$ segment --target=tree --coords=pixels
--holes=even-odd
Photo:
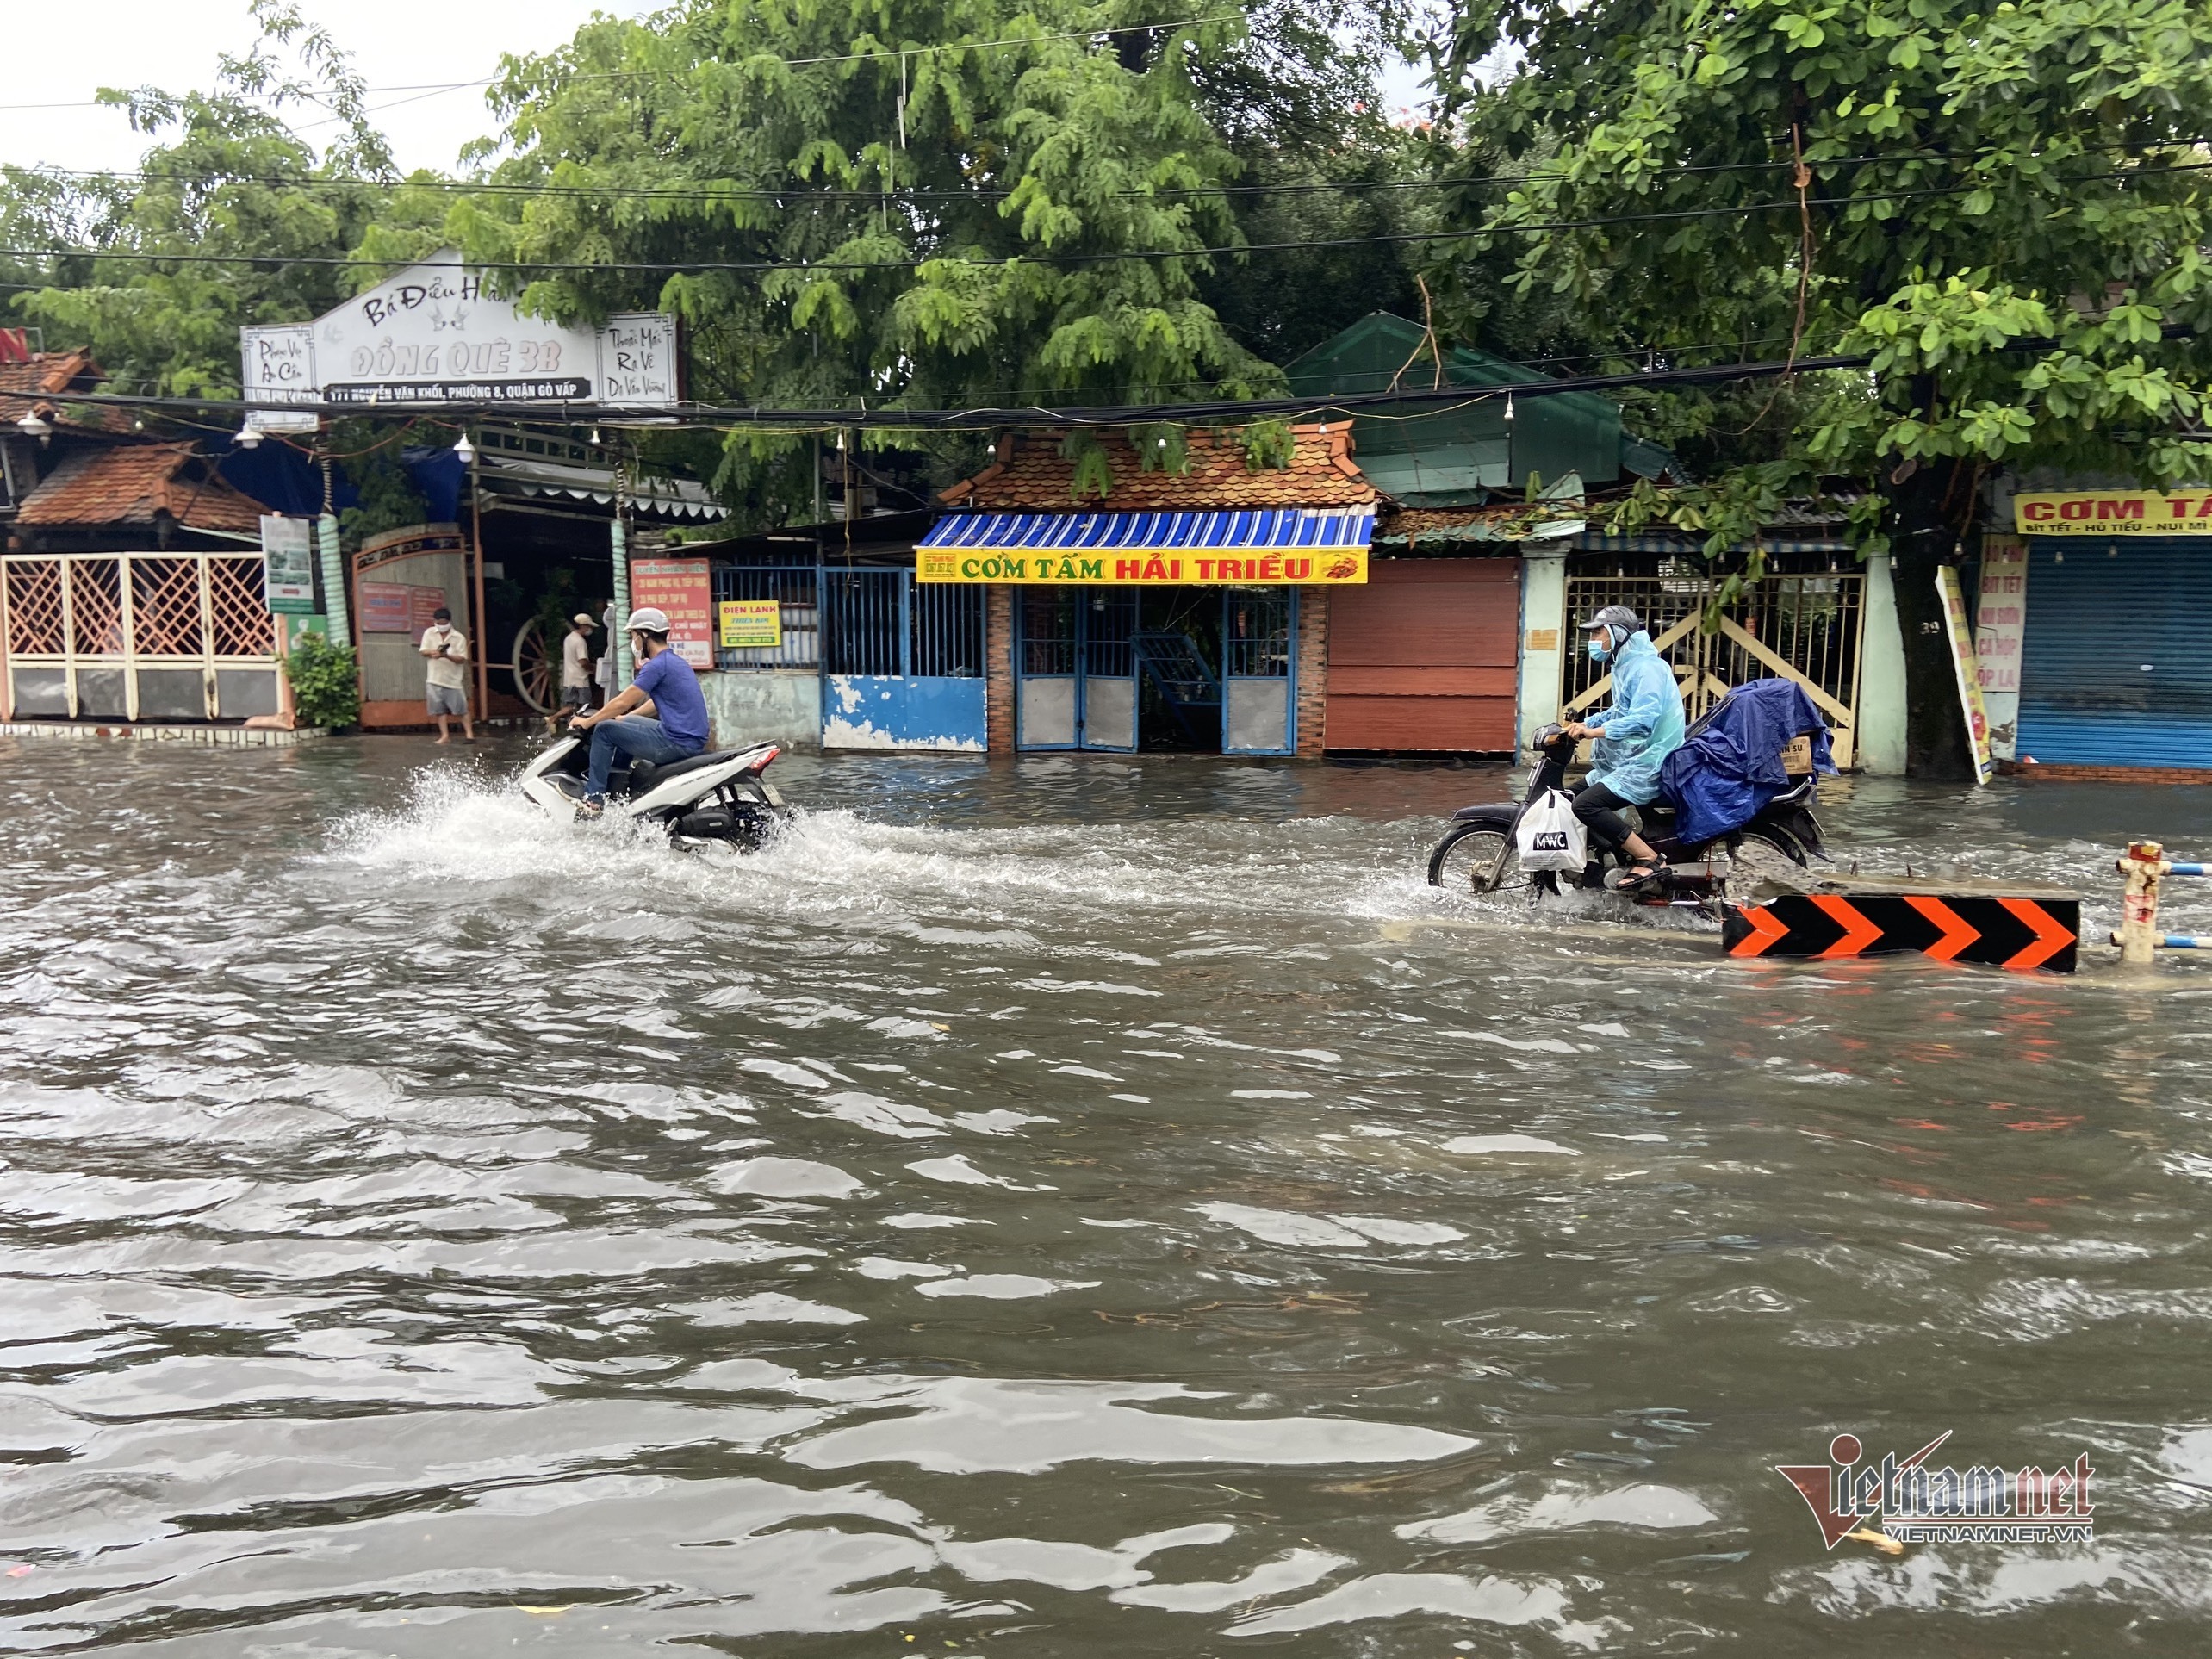
[[[482,150],[483,188],[452,207],[443,230],[474,259],[519,265],[519,303],[561,317],[663,308],[687,322],[695,396],[788,407],[866,409],[1077,401],[1111,404],[1258,392],[1280,383],[1272,368],[1235,339],[1201,295],[1206,274],[1240,238],[1225,189],[1240,164],[1209,115],[1251,103],[1255,90],[1231,69],[1254,50],[1240,12],[1218,8],[1205,21],[1161,22],[1206,9],[1053,0],[696,0],[646,23],[598,17],[556,53],[510,61],[493,97],[506,130]],[[720,481],[726,495],[764,513],[799,510],[813,493],[806,435],[748,432],[730,438]],[[431,239],[373,232],[362,252],[382,259],[419,256]]]
[[[1437,54],[1441,83],[1465,132],[1541,159],[1512,189],[1483,196],[1476,171],[1455,154],[1444,165],[1482,205],[1479,245],[1515,245],[1521,287],[1569,297],[1625,365],[1697,345],[1733,341],[1743,357],[1868,353],[1867,370],[1761,395],[1755,413],[1784,428],[1765,457],[1736,463],[1701,493],[1643,506],[1713,531],[1716,549],[1753,529],[1769,503],[1834,475],[1867,481],[1864,549],[1893,555],[1910,678],[1909,765],[1919,772],[1960,776],[1967,762],[1933,580],[1972,528],[1985,482],[1999,467],[2128,474],[2153,482],[2203,478],[2209,456],[2198,419],[2212,363],[2204,111],[2212,108],[2212,9],[2178,0],[1463,0]],[[1502,45],[1519,71],[1493,90],[1471,73]]]
[[[368,121],[360,78],[326,31],[306,23],[292,0],[252,0],[264,35],[245,57],[223,56],[214,90],[178,95],[151,88],[101,93],[155,143],[133,175],[65,175],[10,166],[0,173],[0,218],[15,245],[65,250],[20,274],[16,311],[45,326],[50,344],[88,346],[121,388],[179,396],[235,397],[239,382],[239,325],[310,320],[351,294],[357,276],[342,264],[280,264],[279,260],[342,260],[384,206],[394,171],[387,144]],[[284,124],[285,109],[309,103],[336,122],[337,137],[320,155]]]

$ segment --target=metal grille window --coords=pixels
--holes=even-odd
[[[911,583],[910,589],[910,674],[916,677],[983,677],[985,674],[985,588],[968,585]]]
[[[1689,719],[1696,720],[1732,687],[1760,677],[1786,677],[1801,685],[1835,728],[1837,764],[1851,765],[1861,663],[1861,616],[1864,575],[1857,569],[1771,574],[1750,584],[1720,612],[1718,630],[1707,633],[1701,624],[1723,578],[1699,564],[1665,559],[1648,575],[1571,575],[1566,587],[1571,629],[1606,604],[1627,605],[1644,620],[1653,643],[1675,670]],[[1563,706],[1579,715],[1601,704],[1607,668],[1589,658],[1578,633],[1566,657]]]
[[[773,601],[779,605],[782,643],[774,647],[730,648],[717,646],[717,669],[736,672],[817,668],[820,663],[818,593],[816,569],[811,563],[803,567],[718,566],[714,574],[716,600]]]
[[[1224,671],[1228,677],[1287,678],[1290,671],[1292,599],[1283,588],[1235,589],[1225,610]]]
[[[1077,590],[1065,587],[1022,589],[1022,671],[1024,675],[1065,675],[1075,673],[1078,633],[1076,607],[1082,597]]]

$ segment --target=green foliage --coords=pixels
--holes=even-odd
[[[1138,456],[1140,472],[1160,471],[1174,475],[1186,475],[1190,469],[1187,428],[1175,422],[1137,424],[1127,429],[1128,439]]]
[[[1248,471],[1288,469],[1295,457],[1296,438],[1288,421],[1272,419],[1258,420],[1237,432]]]
[[[301,633],[285,661],[285,672],[292,690],[295,715],[303,724],[332,729],[353,725],[359,718],[359,666],[353,649],[333,643],[325,633],[308,631]]]
[[[100,98],[124,111],[134,129],[158,140],[134,174],[61,176],[16,167],[0,169],[0,222],[14,246],[63,247],[140,256],[94,259],[75,255],[34,262],[16,279],[35,286],[13,297],[17,314],[42,326],[51,346],[88,345],[120,387],[177,395],[235,396],[239,377],[239,326],[308,320],[338,303],[351,291],[351,274],[341,266],[179,263],[173,256],[223,254],[343,258],[382,208],[393,165],[383,140],[369,124],[361,81],[326,31],[306,22],[293,0],[252,0],[264,37],[245,57],[222,56],[215,89],[205,94],[103,90]],[[283,112],[301,105],[337,121],[338,138],[319,156],[289,129]],[[299,72],[285,70],[278,53],[297,59]]]
[[[2170,0],[2034,0],[1991,7],[1927,0],[1748,0],[1740,4],[1495,0],[1464,6],[1443,62],[1463,120],[1503,150],[1537,158],[1509,191],[1494,190],[1486,246],[1516,249],[1521,291],[1547,290],[1608,321],[1618,352],[1735,340],[1745,357],[1873,352],[1872,375],[1793,396],[1794,424],[1781,455],[1801,472],[1887,473],[1903,458],[2127,472],[2160,481],[2202,475],[2206,449],[2191,438],[2212,358],[2200,336],[2212,319],[2207,195],[2201,182],[2203,112],[2212,102],[2212,10]],[[1526,57],[1524,71],[1494,91],[1474,84],[1469,71],[1503,42]],[[1800,149],[1807,172],[1801,216],[1793,169]],[[1679,214],[1637,223],[1588,223],[1632,214]]]
[[[1240,233],[1225,189],[1240,164],[1201,104],[1236,105],[1225,67],[1253,50],[1242,13],[1218,7],[1202,22],[1102,36],[1122,9],[1064,0],[821,0],[795,7],[759,0],[703,0],[643,22],[599,17],[556,53],[511,61],[492,96],[508,126],[488,171],[494,184],[561,184],[562,195],[482,194],[453,206],[445,232],[475,258],[546,263],[520,289],[525,307],[562,316],[665,307],[687,319],[695,395],[789,407],[966,407],[1059,401],[1110,404],[1271,389],[1280,378],[1227,330],[1201,293],[1210,258],[1130,254],[1237,245]],[[719,475],[724,494],[767,510],[811,503],[803,434],[732,436]],[[777,267],[657,276],[549,268],[574,261],[730,263]]]
[[[1069,432],[1061,441],[1061,455],[1076,462],[1071,484],[1072,500],[1103,499],[1112,491],[1115,478],[1106,447],[1096,435],[1088,432]]]

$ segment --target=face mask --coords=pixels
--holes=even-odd
[[[1594,662],[1604,662],[1611,654],[1603,640],[1594,637],[1588,643],[1587,648],[1589,657]]]

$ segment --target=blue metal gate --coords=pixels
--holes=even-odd
[[[916,584],[909,569],[824,567],[820,572],[821,654],[823,678],[822,743],[825,749],[913,749],[982,753],[986,748],[986,700],[985,671],[985,589],[970,585]]]
[[[1134,588],[1059,587],[1023,588],[1016,608],[1017,748],[1028,750],[1087,749],[1129,753],[1138,743],[1137,625],[1139,593]]]

